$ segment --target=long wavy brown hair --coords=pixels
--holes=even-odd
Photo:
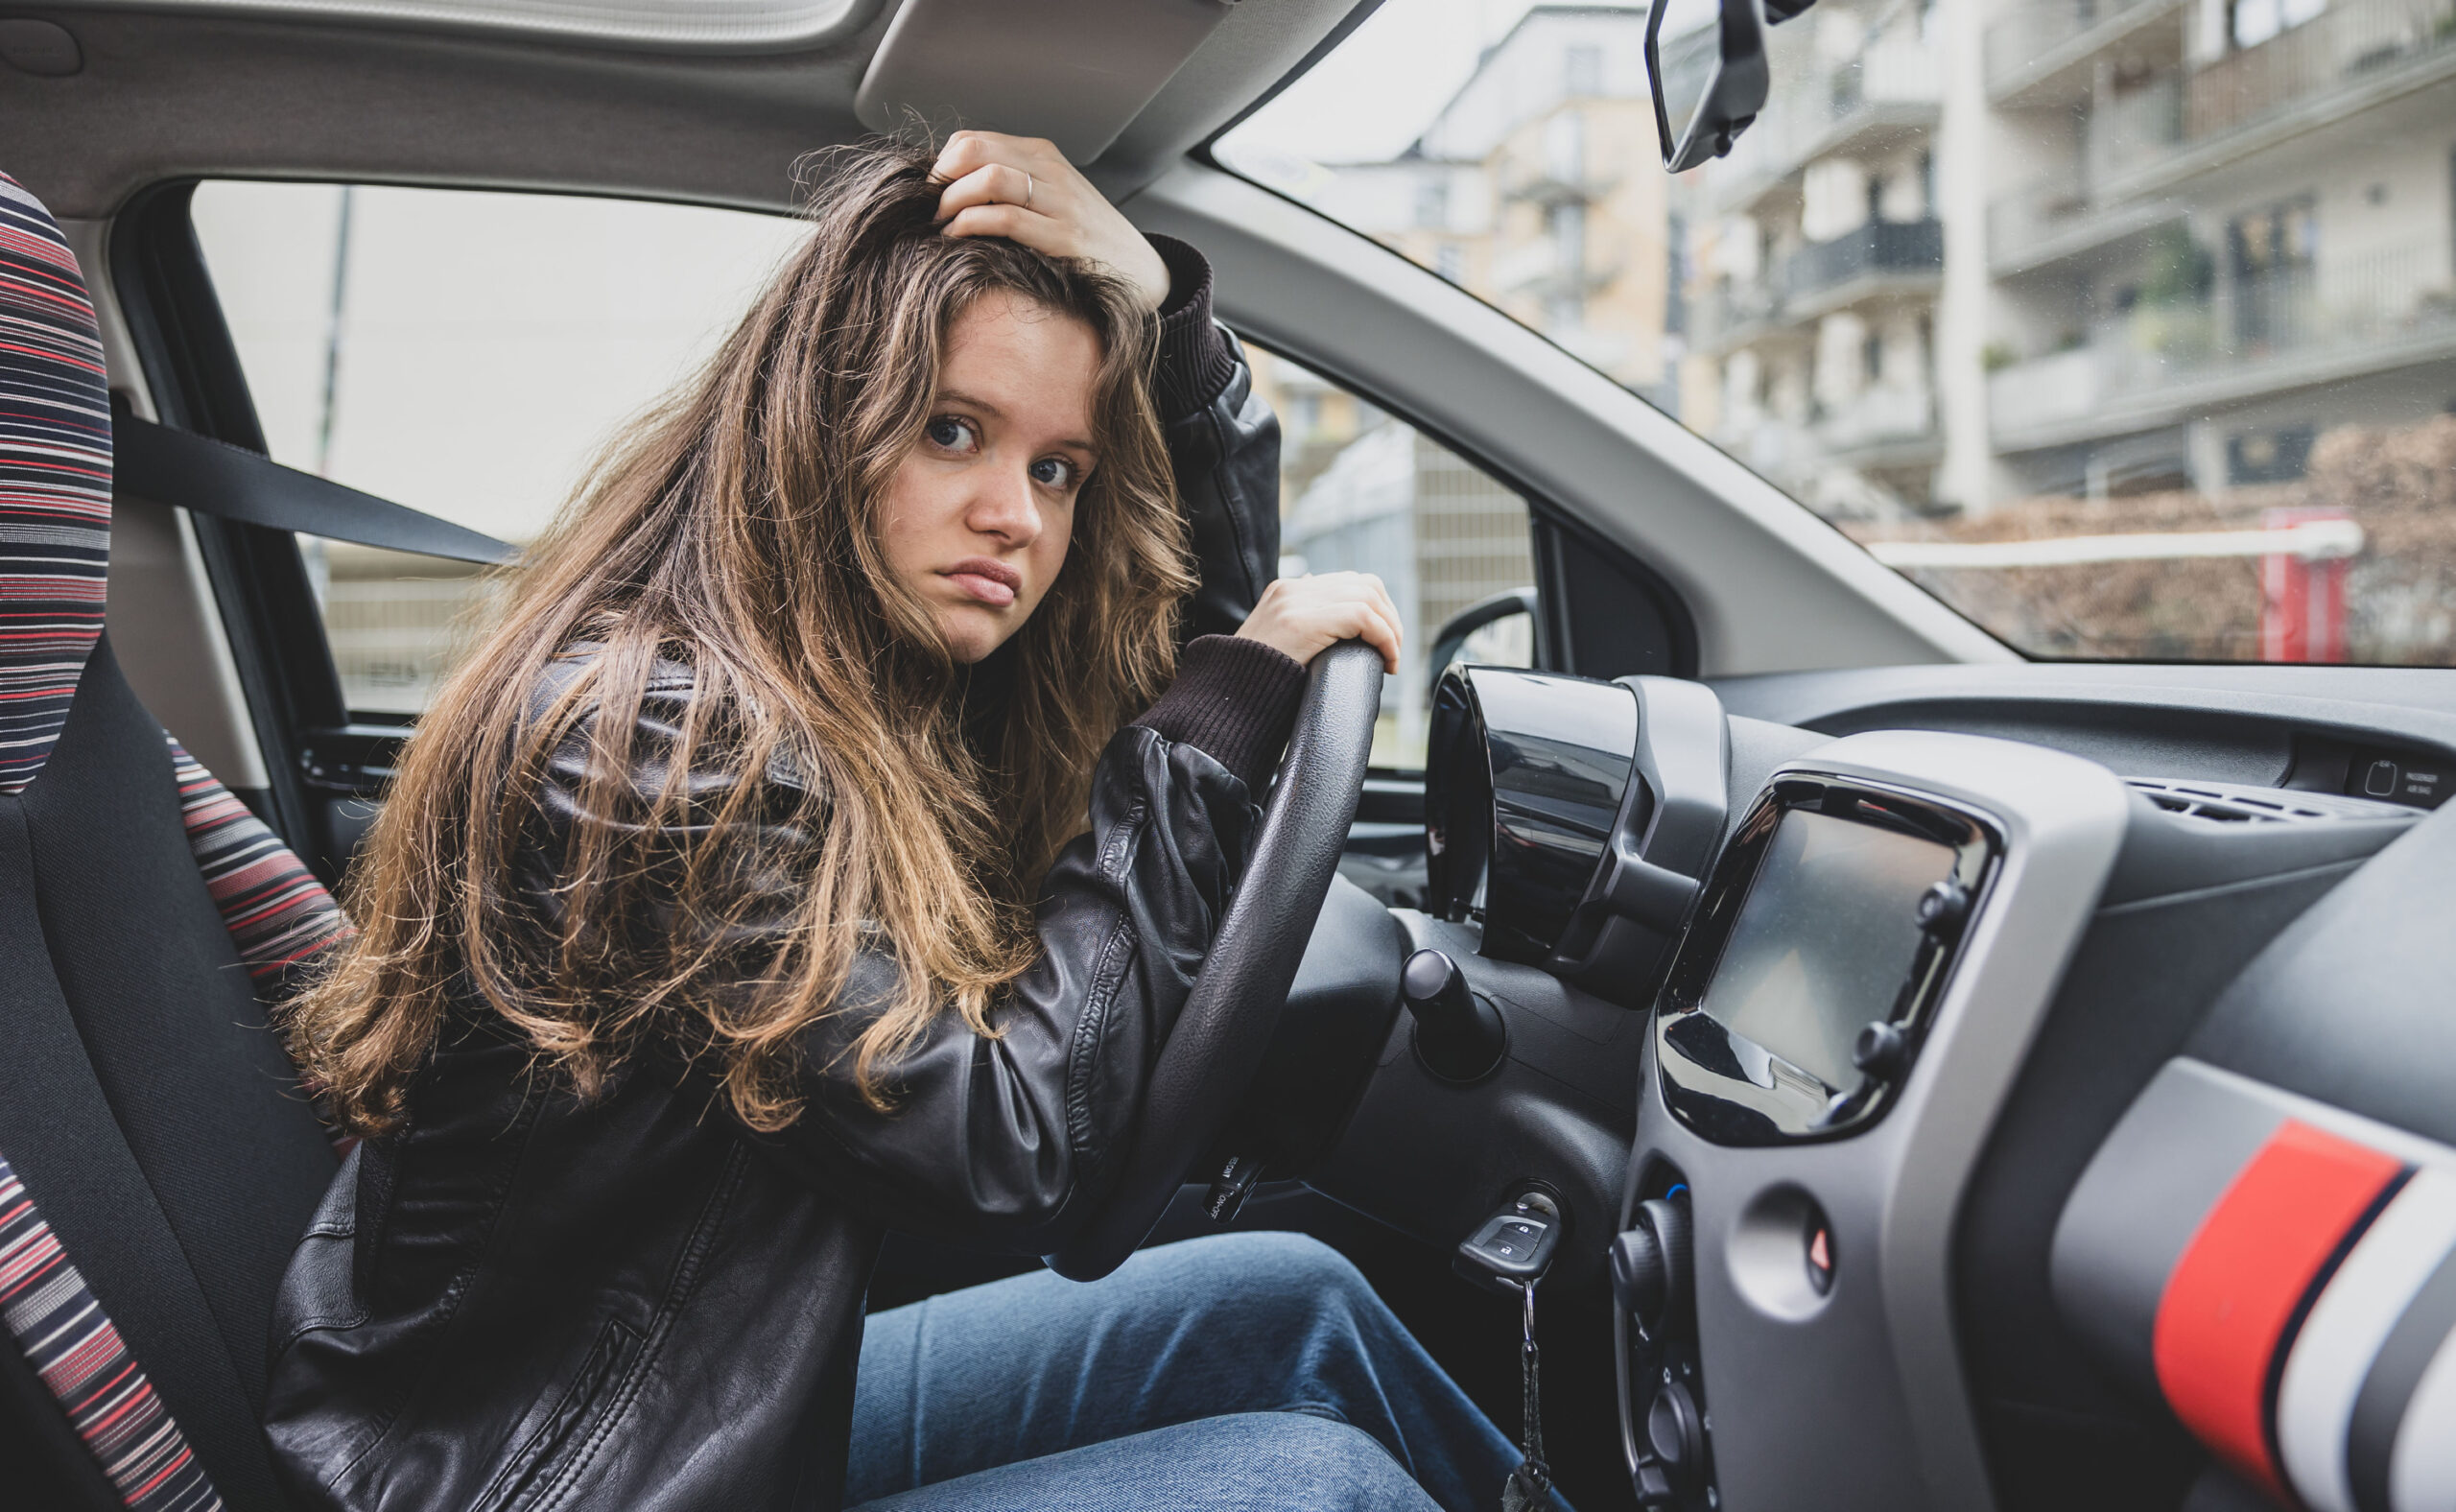
[[[439,691],[411,743],[345,895],[359,933],[286,1016],[295,1059],[347,1129],[377,1134],[401,1125],[410,1085],[457,1012],[516,1036],[585,1098],[652,1041],[713,1075],[737,1116],[763,1131],[791,1123],[803,1106],[797,1035],[833,1011],[863,1012],[851,1068],[864,1097],[887,1106],[895,1059],[939,1013],[992,1034],[997,992],[1033,958],[1027,887],[1085,819],[1090,769],[1107,739],[1173,675],[1175,610],[1192,584],[1168,459],[1147,391],[1155,325],[1113,277],[1001,241],[938,235],[928,153],[874,141],[815,158],[814,230],[711,360],[602,459],[549,532],[521,556],[502,615]],[[1010,678],[1000,744],[978,751],[963,733],[964,678],[928,608],[889,573],[880,533],[886,485],[927,424],[952,323],[973,301],[1004,290],[1087,323],[1104,354],[1093,387],[1098,466],[1078,495],[1069,556],[1037,611],[999,657]],[[538,869],[542,783],[550,761],[581,768],[567,841]],[[892,995],[840,1004],[857,952],[885,948],[899,968]]]

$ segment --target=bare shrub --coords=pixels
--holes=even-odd
[[[2235,488],[2217,499],[2188,489],[2097,500],[2052,496],[2017,501],[1972,516],[1909,524],[1850,526],[1854,538],[1991,542],[2096,535],[2258,529],[2272,508],[2326,507],[2345,509],[2365,531],[2365,547],[2348,571],[2348,660],[2374,664],[2456,665],[2456,415],[2443,415],[2408,428],[2339,427],[2316,439],[2305,478],[2294,483]],[[1959,610],[2032,655],[2099,658],[2242,661],[2259,658],[2262,605],[2260,557],[2112,562],[2018,569],[1915,569],[1908,576]]]

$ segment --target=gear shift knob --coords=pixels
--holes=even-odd
[[[1428,949],[1415,952],[1405,962],[1402,974],[1402,998],[1416,1022],[1414,1045],[1418,1058],[1434,1075],[1452,1082],[1474,1082],[1489,1075],[1499,1066],[1506,1045],[1506,1028],[1498,1009],[1487,1000],[1472,991],[1459,966],[1442,951]]]

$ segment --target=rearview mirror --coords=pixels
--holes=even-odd
[[[1644,55],[1665,163],[1668,171],[1679,174],[1725,154],[1765,105],[1770,82],[1765,51],[1766,8],[1761,0],[1657,0],[1648,18]],[[1782,7],[1785,16],[1807,7],[1795,4]]]

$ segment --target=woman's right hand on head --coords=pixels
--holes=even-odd
[[[1147,311],[1161,310],[1170,291],[1169,272],[1156,249],[1049,140],[961,130],[951,136],[933,169],[934,178],[946,184],[937,212],[947,235],[1003,237],[1052,257],[1078,259],[1098,266],[1123,282]]]
[[[1382,653],[1387,673],[1397,673],[1403,634],[1400,617],[1381,579],[1370,573],[1337,572],[1271,581],[1237,635],[1259,640],[1303,665],[1334,643],[1351,638],[1363,640]]]

